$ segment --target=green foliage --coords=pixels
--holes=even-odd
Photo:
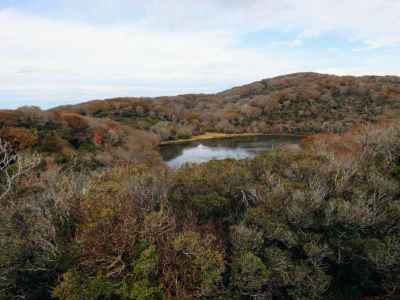
[[[96,146],[93,142],[93,141],[88,139],[81,143],[80,142],[79,149],[81,151],[90,152],[94,153],[96,150]]]
[[[59,165],[63,165],[67,164],[71,162],[72,158],[71,156],[67,155],[60,153],[62,154],[57,155],[55,158],[55,162]]]
[[[188,127],[182,127],[177,129],[176,136],[177,139],[190,139],[192,136],[192,128]]]
[[[317,136],[298,150],[274,150],[248,160],[226,160],[186,166],[175,171],[158,164],[126,163],[88,173],[84,176],[66,161],[64,170],[26,172],[0,203],[0,299],[15,299],[106,300],[249,299],[256,297],[282,300],[331,299],[359,300],[373,296],[400,296],[400,182],[397,171],[400,159],[400,129],[395,126],[370,127],[341,136]],[[72,125],[81,128],[89,119],[71,118]],[[146,114],[149,109],[138,109],[138,115]],[[258,111],[247,110],[249,117]],[[169,112],[163,112],[162,116],[167,120]],[[14,163],[9,171],[18,170]],[[0,180],[3,191],[5,182]]]
[[[188,139],[192,138],[192,134],[190,133],[178,133],[177,135],[177,139],[181,139],[185,140],[183,139]]]
[[[178,215],[182,214],[181,218],[196,217],[200,223],[215,222],[234,223],[243,212],[242,208],[245,204],[241,202],[244,191],[248,190],[252,186],[249,175],[245,167],[244,163],[239,163],[232,160],[227,160],[223,161],[212,161],[205,165],[195,166],[188,166],[179,170],[176,176],[175,183],[172,187],[170,193],[170,200],[175,208]],[[186,214],[190,211],[190,215]]]
[[[199,222],[207,222],[210,218],[217,219],[223,217],[226,213],[226,209],[229,202],[225,197],[221,196],[216,193],[210,193],[212,194],[200,195],[196,195],[192,197],[191,203],[193,206],[193,211],[197,211]]]
[[[212,247],[215,242],[215,237],[209,234],[203,238],[197,233],[190,230],[179,235],[175,240],[173,244],[174,249],[177,253],[178,275],[180,278],[179,286],[182,290],[181,297],[187,297],[186,292],[192,291],[199,296],[207,296],[211,294],[211,296],[221,279],[221,275],[224,269],[224,258],[222,253]]]
[[[240,225],[236,225],[231,227],[231,235],[230,239],[235,242],[232,245],[233,251],[236,253],[249,252],[253,251],[257,252],[261,251],[263,244],[263,233],[254,229],[247,227],[241,223]]]
[[[63,300],[73,300],[90,299],[97,300],[95,299],[114,300],[120,300],[114,296],[115,290],[117,286],[111,282],[101,274],[97,274],[97,275],[91,278],[85,278],[80,274],[71,270],[63,275],[63,279],[61,283],[58,287],[53,290],[53,295],[56,299]]]
[[[232,283],[233,287],[239,290],[242,295],[256,295],[262,291],[264,285],[268,282],[269,272],[267,267],[266,267],[261,259],[250,252],[244,252],[238,257],[234,259],[232,266]]]
[[[155,246],[149,246],[148,248],[144,249],[137,260],[133,262],[132,271],[122,281],[121,287],[119,288],[118,293],[122,299],[143,300],[156,300],[163,299],[163,290],[157,279],[159,275],[158,267],[159,265],[159,255],[156,250]]]
[[[161,284],[155,285],[157,282],[159,257],[154,246],[150,246],[142,251],[138,259],[133,262],[131,270],[125,274],[122,278],[116,279],[110,278],[99,272],[95,276],[87,277],[83,272],[72,271],[65,273],[62,280],[58,286],[54,289],[53,294],[57,299],[64,300],[95,299],[120,300],[154,300],[163,299],[163,294]]]

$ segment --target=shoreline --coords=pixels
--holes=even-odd
[[[300,137],[298,138],[306,137],[307,135],[285,134],[276,134],[254,133],[232,133],[234,134],[220,133],[206,132],[206,133],[199,135],[193,137],[188,139],[183,139],[164,141],[159,144],[159,146],[169,145],[174,144],[182,144],[187,143],[204,140],[222,139],[226,139],[238,137],[259,136],[267,136]]]

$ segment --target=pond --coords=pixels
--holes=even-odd
[[[161,155],[165,162],[171,167],[178,168],[186,163],[201,163],[213,160],[220,160],[229,158],[236,159],[241,159],[250,158],[261,152],[269,150],[284,145],[295,145],[299,144],[301,137],[291,136],[285,136],[257,135],[255,136],[250,136],[226,138],[218,139],[195,141],[179,144],[172,144],[162,145],[160,148]]]

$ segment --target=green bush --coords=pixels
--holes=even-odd
[[[29,173],[16,182],[16,187],[1,201],[0,236],[0,299],[24,298],[29,299],[153,300],[192,299],[247,300],[255,297],[280,300],[333,299],[357,300],[372,297],[398,297],[400,284],[400,181],[397,170],[400,158],[400,138],[394,128],[369,129],[352,136],[319,138],[299,150],[279,149],[261,154],[253,159],[213,161],[198,165],[189,165],[174,171],[158,165],[128,164],[90,173],[83,181],[81,173],[72,168],[68,176],[59,171],[41,172],[39,176]]]

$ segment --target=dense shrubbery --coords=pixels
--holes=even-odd
[[[383,77],[373,76],[356,77],[346,76],[342,77],[312,73],[298,73],[264,80],[212,95],[183,95],[174,97],[144,98],[120,98],[85,103],[76,106],[59,108],[55,111],[69,111],[79,114],[100,118],[107,117],[137,129],[151,130],[165,140],[187,137],[208,131],[215,131],[229,133],[253,132],[270,133],[297,133],[342,132],[363,122],[372,122],[389,113],[399,109],[400,85],[400,78],[387,76]]]
[[[25,107],[15,110],[0,110],[0,135],[20,149],[33,148],[37,151],[55,155],[58,162],[79,158],[83,160],[84,164],[93,168],[108,166],[118,161],[129,160],[139,162],[145,161],[153,163],[159,159],[157,152],[152,150],[161,140],[184,139],[209,131],[231,133],[299,133],[342,132],[364,122],[374,122],[397,114],[400,107],[397,100],[400,96],[400,78],[387,76],[383,77],[374,76],[356,77],[346,76],[342,77],[312,73],[298,73],[264,80],[212,95],[184,95],[173,97],[145,98],[119,98],[102,101],[93,101],[74,106],[59,107],[48,111],[43,111],[36,107]]]
[[[185,139],[205,131],[278,133],[341,132],[363,121],[375,121],[397,114],[400,80],[396,77],[341,77],[304,73],[265,80],[213,95],[189,95],[151,99],[114,99],[43,111],[34,107],[0,111],[0,138],[10,144],[0,143],[0,299],[120,300],[195,299],[290,299],[360,299],[377,296],[397,298],[400,294],[400,128],[396,123],[379,121],[379,125],[359,127],[340,135],[318,134],[305,139],[301,150],[274,150],[250,160],[226,160],[186,166],[176,171],[168,169],[161,161],[156,148],[160,140]],[[42,160],[29,153],[41,153]]]
[[[315,136],[305,141],[302,150],[277,150],[263,154],[251,160],[227,160],[187,166],[173,172],[162,165],[126,164],[95,172],[78,172],[76,167],[43,171],[32,169],[28,159],[20,160],[29,167],[13,178],[13,187],[0,200],[0,299],[45,299],[76,300],[81,299],[106,300],[195,299],[359,299],[376,296],[398,297],[400,293],[400,128],[393,123],[376,127],[366,127],[343,134]],[[20,155],[1,167],[2,172],[15,173],[15,162]]]
[[[146,131],[138,130],[108,119],[98,119],[70,112],[56,111],[43,111],[35,107],[26,107],[13,111],[0,111],[0,137],[11,143],[14,149],[21,150],[31,149],[44,154],[47,163],[51,165],[53,161],[59,163],[79,160],[80,165],[94,169],[99,167],[110,166],[120,161],[156,163],[160,160],[159,155],[156,150],[159,140],[156,135]]]

